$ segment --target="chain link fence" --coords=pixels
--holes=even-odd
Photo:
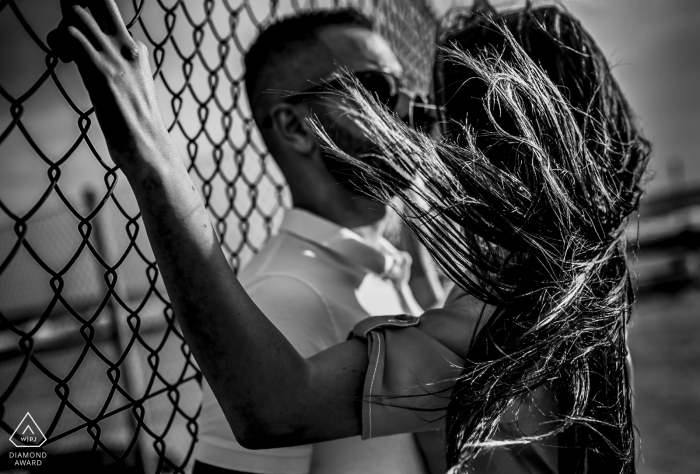
[[[9,173],[13,167],[31,171],[32,180],[0,190],[0,426],[5,434],[0,440],[1,468],[12,468],[10,436],[28,411],[45,435],[46,462],[58,472],[96,469],[110,465],[119,472],[184,472],[191,463],[197,432],[201,376],[176,323],[130,189],[106,153],[105,144],[75,66],[60,64],[43,39],[61,20],[58,2],[43,0],[0,0],[0,125],[0,173]],[[165,120],[194,181],[204,199],[231,265],[236,271],[254,255],[280,223],[281,211],[291,203],[282,176],[268,155],[251,119],[242,81],[242,55],[259,30],[278,16],[308,9],[355,6],[375,20],[403,63],[409,86],[424,92],[429,88],[436,19],[424,0],[324,1],[232,0],[136,0],[118,3],[127,20],[133,19],[132,34],[149,45],[157,88]]]

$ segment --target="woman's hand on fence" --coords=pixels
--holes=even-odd
[[[361,432],[361,397],[368,360],[366,343],[356,338],[329,349],[309,360],[303,358],[246,293],[231,270],[209,216],[164,125],[159,111],[146,48],[132,39],[113,0],[89,0],[89,10],[78,4],[88,0],[64,0],[64,20],[49,42],[61,59],[75,60],[92,100],[112,157],[126,174],[138,203],[142,218],[173,308],[187,342],[219,401],[241,444],[255,449],[310,443],[357,435]]]
[[[63,0],[61,4],[64,16],[59,28],[49,34],[48,41],[51,47],[62,60],[76,62],[95,109],[96,114],[106,139],[110,154],[115,162],[126,172],[135,171],[149,165],[156,166],[168,163],[158,163],[178,155],[161,117],[148,57],[147,46],[131,37],[114,0],[91,0],[87,9],[85,1]]]

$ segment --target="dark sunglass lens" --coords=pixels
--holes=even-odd
[[[364,73],[357,75],[358,80],[368,91],[376,96],[377,100],[391,108],[395,105],[398,94],[398,88],[395,83],[395,79],[387,74],[377,73]]]

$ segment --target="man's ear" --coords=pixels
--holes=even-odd
[[[270,116],[272,123],[272,129],[277,135],[281,143],[284,146],[290,147],[300,154],[306,155],[310,153],[314,150],[318,143],[316,137],[308,128],[305,123],[304,117],[297,108],[291,104],[283,103],[274,106],[270,112]]]

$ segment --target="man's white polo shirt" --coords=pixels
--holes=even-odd
[[[305,358],[347,339],[355,324],[366,317],[406,313],[417,314],[421,311],[408,290],[407,277],[410,263],[404,254],[382,239],[381,251],[372,247],[356,233],[305,211],[294,209],[286,211],[280,230],[240,274],[239,279],[257,305]],[[204,381],[202,410],[199,420],[199,438],[194,457],[204,463],[218,467],[247,472],[274,474],[326,473],[341,474],[357,473],[408,474],[424,473],[423,462],[412,434],[404,434],[362,441],[357,437],[298,447],[266,450],[247,450],[238,444],[208,384]]]

